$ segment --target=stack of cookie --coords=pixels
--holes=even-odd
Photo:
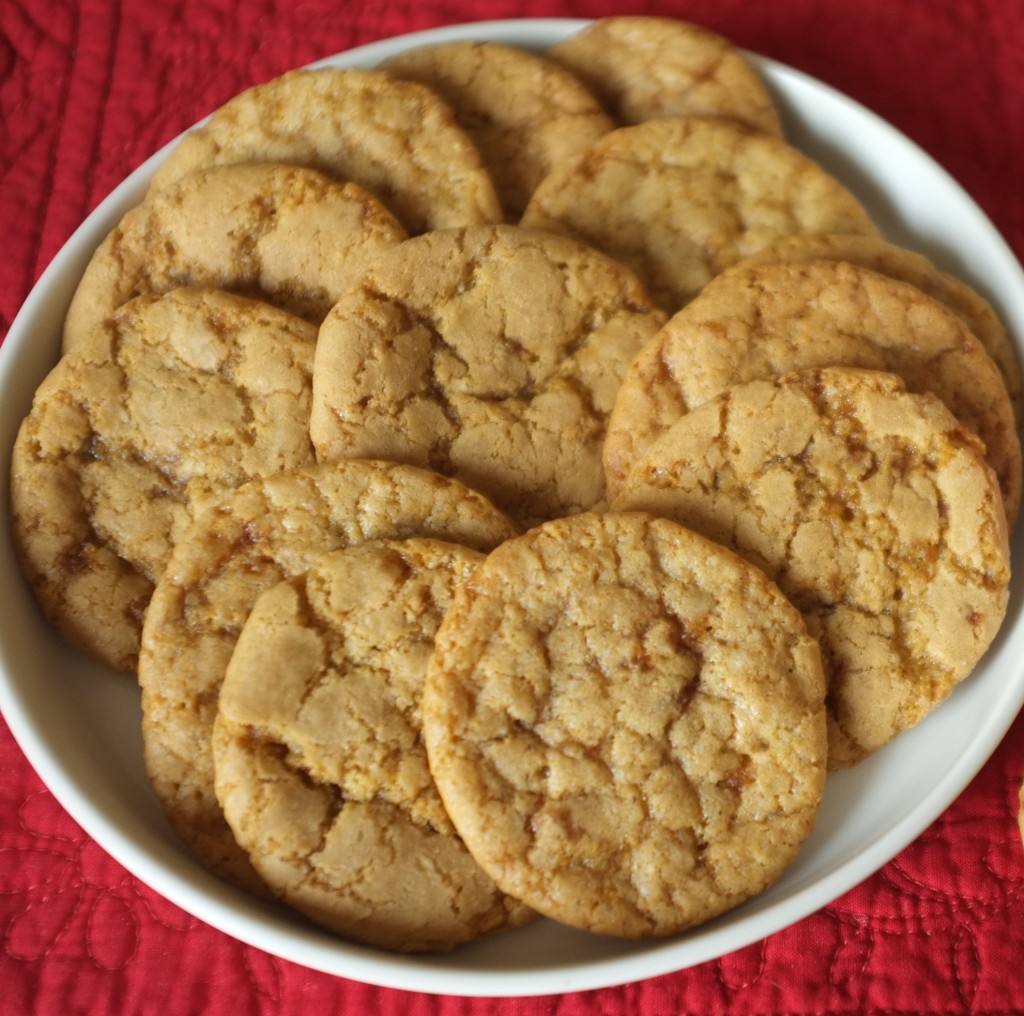
[[[1012,343],[983,298],[918,255],[890,246],[847,188],[786,142],[770,95],[739,50],[694,25],[654,18],[607,18],[541,55],[491,43],[458,42],[409,50],[376,69],[296,70],[238,96],[175,146],[144,197],[95,252],[66,316],[63,358],[40,387],[13,449],[13,528],[24,571],[46,614],[69,642],[141,683],[146,766],[173,828],[213,871],[258,895],[279,898],[351,940],[393,950],[443,950],[542,914],[582,929],[631,937],[671,934],[708,920],[775,882],[813,828],[828,770],[855,764],[926,715],[972,670],[999,628],[1009,593],[1008,533],[1020,508],[1022,379]]]

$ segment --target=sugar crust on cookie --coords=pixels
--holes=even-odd
[[[582,149],[615,126],[591,92],[569,71],[537,53],[493,42],[459,40],[411,48],[384,61],[380,68],[403,79],[418,81],[439,94],[453,110],[457,120],[474,141],[493,180],[507,220],[517,222],[537,185],[559,161]]]
[[[726,267],[781,237],[804,232],[849,232],[877,235],[879,230],[854,194],[814,161],[782,140],[727,121],[696,117],[664,117],[609,132],[579,155],[563,161],[537,188],[521,220],[523,225],[573,236],[631,266],[662,308],[672,314],[694,297],[707,282]]]
[[[231,881],[265,892],[248,859],[233,840],[215,796],[211,739],[218,691],[241,627],[259,594],[274,584],[305,571],[325,553],[368,540],[431,536],[485,551],[515,533],[509,521],[481,496],[451,479],[421,469],[392,463],[354,460],[284,472],[245,485],[202,515],[178,543],[153,594],[143,628],[138,674],[142,692],[144,748],[148,773],[173,827],[207,865]]]
[[[410,235],[437,228],[501,221],[501,209],[492,182],[471,139],[455,121],[453,113],[435,93],[418,83],[400,80],[380,70],[321,68],[294,70],[242,92],[215,111],[205,123],[183,136],[154,176],[152,187],[161,187],[192,170],[208,165],[244,162],[280,162],[308,166],[338,180],[358,183],[379,198],[396,216]]]
[[[802,612],[821,641],[829,692],[829,764],[833,769],[853,765],[926,716],[973,670],[996,634],[1007,608],[1010,567],[1006,521],[998,485],[976,436],[965,430],[935,395],[908,393],[895,374],[846,368],[803,371],[735,386],[678,420],[640,459],[612,507],[617,510],[641,510],[677,521],[736,551],[765,571]]]
[[[333,309],[321,326],[316,355],[310,433],[320,461],[369,456],[409,462],[452,475],[483,493],[521,525],[601,505],[605,494],[601,455],[606,420],[628,361],[666,320],[630,271],[607,257],[570,239],[505,225],[440,231],[415,238],[377,258],[366,274]]]
[[[848,366],[889,371],[900,376],[911,391],[937,394],[962,424],[982,437],[989,462],[999,480],[1011,529],[1018,515],[1021,496],[1021,449],[1010,397],[994,362],[960,317],[913,285],[844,261],[774,262],[734,266],[712,281],[694,301],[672,318],[628,367],[609,422],[603,460],[612,498],[621,487],[633,462],[681,416],[734,384],[805,368]]]
[[[614,16],[602,18],[550,48],[546,55],[578,75],[620,124],[635,124],[655,117],[696,115],[725,117],[769,134],[782,136],[782,124],[774,100],[753,65],[741,51],[722,36],[694,23],[653,16]]]
[[[458,594],[438,633],[423,700],[424,733],[431,769],[449,814],[473,855],[502,888],[540,912],[576,927],[629,938],[669,934],[705,921],[769,885],[791,861],[815,822],[825,775],[824,685],[818,648],[796,610],[764,576],[731,553],[672,523],[639,514],[583,514],[544,524],[494,550]]]
[[[219,696],[213,743],[217,795],[233,833],[273,892],[320,924],[357,941],[397,951],[442,951],[529,919],[529,910],[498,891],[458,839],[432,781],[421,736],[420,699],[434,636],[459,584],[467,579],[485,555],[437,540],[413,539],[404,541],[375,541],[327,554],[304,573],[267,590],[258,598],[237,642]]]
[[[830,259],[844,261],[911,284],[957,313],[993,359],[1005,382],[1018,424],[1024,421],[1024,385],[1020,361],[1011,337],[992,304],[976,289],[960,278],[941,270],[923,254],[886,241],[882,237],[848,234],[802,234],[782,239],[744,259],[741,266],[752,266],[766,263]]]
[[[266,164],[238,164],[199,169],[153,192],[127,213],[95,251],[74,294],[64,325],[64,351],[74,347],[91,328],[133,297],[189,285],[217,288],[260,299],[318,324],[372,255],[405,239],[407,234],[392,214],[364,188],[352,183],[340,183],[304,167]]]
[[[211,290],[188,288],[134,300],[85,335],[73,353],[63,356],[39,388],[15,444],[12,463],[13,530],[26,574],[48,616],[71,642],[116,671],[134,671],[145,606],[179,536],[211,500],[254,477],[313,463],[314,455],[308,433],[315,327],[285,312],[254,301]]]

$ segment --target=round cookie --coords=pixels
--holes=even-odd
[[[413,80],[431,88],[451,107],[459,123],[474,141],[493,180],[507,220],[518,221],[536,187],[556,163],[582,149],[615,126],[596,99],[571,72],[537,54],[499,43],[460,40],[407,49],[383,62],[379,68],[405,80]]]
[[[154,176],[152,187],[161,187],[193,170],[210,165],[245,162],[279,162],[308,166],[338,180],[358,183],[384,202],[411,235],[437,228],[501,221],[502,213],[494,188],[474,144],[456,122],[449,107],[429,89],[414,82],[402,81],[377,69],[297,69],[240,93],[180,140]]]
[[[741,51],[725,38],[698,25],[669,18],[649,16],[617,16],[600,19],[547,50],[547,56],[576,74],[621,124],[636,124],[659,116],[724,116],[766,133],[782,136],[782,127],[774,101],[757,72]]]
[[[545,524],[495,550],[461,589],[438,632],[423,699],[423,729],[431,770],[452,821],[474,856],[500,887],[544,915],[586,930],[633,938],[670,934],[707,920],[772,884],[793,859],[815,821],[824,785],[826,742],[820,653],[797,611],[765,576],[728,551],[670,522],[638,514],[583,514]]]
[[[218,692],[240,631],[259,594],[281,581],[304,572],[326,553],[369,540],[430,536],[485,551],[516,532],[508,520],[481,496],[452,480],[418,468],[390,463],[353,460],[331,466],[314,466],[277,474],[245,484],[204,513],[180,539],[150,601],[143,628],[138,674],[142,692],[142,724],[147,771],[174,829],[211,869],[239,885],[265,892],[245,853],[237,846],[216,799],[211,742]]]
[[[999,480],[1011,529],[1018,514],[1021,494],[1021,451],[1012,406],[997,367],[960,317],[913,286],[844,261],[810,261],[736,266],[717,277],[654,338],[630,364],[610,419],[604,457],[611,497],[621,486],[632,464],[679,417],[734,384],[811,367],[848,366],[889,371],[900,376],[910,391],[936,393],[964,426],[979,434],[986,446],[988,460]]]
[[[523,216],[522,225],[565,234],[589,244],[632,267],[661,308],[672,314],[695,296],[710,279],[735,262],[782,237],[800,233],[851,233],[879,235],[862,204],[834,177],[786,142],[727,121],[696,117],[666,117],[609,132],[580,154],[564,161],[538,186]]]
[[[318,923],[355,941],[396,951],[441,951],[527,920],[531,911],[498,891],[456,835],[431,778],[421,734],[420,699],[435,633],[458,585],[469,577],[484,555],[464,547],[433,540],[374,541],[329,554],[314,564],[310,571],[266,590],[257,600],[238,639],[220,692],[213,744],[217,796],[237,840],[273,892]]]
[[[314,171],[296,166],[253,164],[203,168],[149,194],[142,204],[130,210],[96,250],[71,301],[64,329],[65,352],[109,314],[135,296],[191,285],[216,288],[263,300],[317,324],[360,271],[368,257],[407,238],[397,220],[381,203],[357,184],[340,184]]]
[[[134,670],[145,606],[175,542],[196,515],[223,492],[257,476],[312,463],[314,456],[308,433],[315,326],[265,304],[210,290],[180,289],[161,296],[139,297],[84,335],[73,353],[65,354],[39,388],[14,445],[11,480],[13,531],[25,572],[46,614],[68,640],[114,670]]]
[[[1005,327],[989,301],[975,289],[954,275],[941,271],[921,254],[887,242],[881,238],[851,234],[803,234],[785,238],[762,249],[744,260],[741,264],[748,266],[778,262],[791,262],[828,259],[845,261],[914,285],[958,314],[982,344],[999,369],[1007,388],[1018,424],[1024,419],[1024,388],[1020,363],[1012,341]]]
[[[363,278],[335,305],[320,329],[314,368],[314,399],[309,430],[320,461],[368,456],[414,463],[455,477],[481,492],[523,527],[544,519],[598,506],[605,496],[601,456],[606,420],[627,363],[665,321],[630,271],[600,253],[570,239],[505,225],[432,232],[379,256]]]
[[[897,376],[882,372],[828,367],[737,385],[678,420],[647,452],[632,471],[614,509],[646,511],[679,522],[731,548],[765,571],[808,619],[808,627],[820,638],[828,684],[829,764],[833,769],[853,765],[923,718],[970,673],[993,639],[1007,607],[1009,572],[1007,529],[998,485],[977,437],[964,429],[935,395],[908,393]]]

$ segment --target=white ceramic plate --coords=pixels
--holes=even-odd
[[[277,907],[251,900],[206,873],[171,832],[148,785],[142,762],[139,697],[133,683],[94,666],[63,645],[42,619],[18,572],[7,535],[0,539],[0,708],[24,753],[62,805],[98,843],[146,884],[201,920],[268,952],[321,971],[383,986],[457,995],[537,995],[608,986],[685,968],[754,942],[817,910],[869,876],[924,830],[956,797],[994,750],[1024,701],[1024,622],[1020,576],[1015,577],[1006,625],[976,672],[929,719],[853,770],[830,776],[817,829],[782,881],[745,905],[690,933],[666,940],[630,943],[578,933],[546,921],[437,957],[402,957],[349,945]],[[952,179],[903,135],[841,94],[785,66],[756,58],[784,114],[789,139],[839,177],[860,197],[891,240],[926,252],[944,269],[958,273],[988,295],[1018,341],[1024,336],[1024,275],[1010,250],[978,207]],[[144,191],[163,153],[158,153],[112,193],[69,240],[29,296],[0,351],[0,431],[3,531],[8,534],[8,453],[35,389],[57,357],[62,319],[75,286],[93,249]],[[369,66],[407,46],[456,38],[479,38],[542,49],[584,25],[583,21],[527,20],[464,25],[405,36],[341,54],[324,64]],[[1022,560],[1019,533],[1013,558]]]

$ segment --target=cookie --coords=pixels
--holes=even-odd
[[[938,394],[964,426],[976,432],[986,444],[988,461],[998,476],[1011,528],[1018,514],[1021,492],[1021,451],[1011,403],[997,367],[960,317],[912,285],[842,261],[811,261],[735,267],[713,280],[697,298],[675,316],[630,364],[612,414],[605,450],[605,466],[612,494],[620,487],[632,463],[679,417],[734,384],[809,367],[850,366],[890,371],[900,376],[911,391]]]
[[[1010,568],[1006,521],[998,485],[978,437],[964,429],[935,395],[908,393],[895,374],[827,367],[737,385],[679,419],[642,457],[614,502],[615,510],[640,510],[675,520],[736,551],[766,572],[803,613],[821,642],[828,686],[829,766],[837,769],[855,764],[925,717],[972,671],[993,638],[1006,611]]]
[[[521,526],[600,505],[605,495],[601,456],[606,421],[627,363],[665,321],[628,268],[573,240],[505,225],[435,232],[416,238],[378,257],[363,279],[341,299],[321,325],[314,367],[314,399],[309,430],[320,461],[363,456],[408,462],[451,475],[484,494]]]
[[[471,139],[457,124],[449,107],[428,88],[375,70],[322,68],[292,71],[240,93],[180,140],[154,175],[152,187],[162,187],[195,169],[217,164],[248,162],[278,162],[307,166],[340,181],[357,183],[372,193],[392,211],[410,234],[432,229],[501,221],[502,212],[491,180]]]
[[[257,302],[210,290],[180,289],[161,296],[139,297],[82,337],[75,351],[63,357],[39,388],[15,443],[12,464],[12,527],[25,572],[45,613],[69,641],[116,671],[134,670],[145,606],[176,541],[197,514],[224,491],[258,476],[313,463],[314,455],[308,435],[315,327],[291,315]]]
[[[370,540],[430,536],[485,551],[515,533],[511,523],[481,496],[453,480],[414,467],[362,460],[277,473],[242,486],[204,513],[180,539],[152,595],[143,630],[138,672],[142,693],[144,747],[147,770],[173,828],[210,868],[229,880],[259,892],[266,891],[243,851],[237,846],[216,799],[211,742],[218,693],[239,634],[258,596],[279,582],[307,571],[323,554]]]
[[[932,298],[946,305],[961,317],[995,362],[1007,387],[1018,425],[1024,420],[1024,401],[1021,366],[1011,338],[991,303],[974,288],[955,276],[940,270],[922,254],[887,242],[881,238],[848,234],[804,234],[785,238],[744,259],[743,265],[828,259],[846,261],[916,286]]]
[[[471,852],[500,887],[544,915],[589,931],[634,938],[669,934],[706,921],[770,885],[790,863],[815,822],[824,782],[826,746],[824,684],[818,648],[795,609],[763,574],[731,553],[672,523],[638,514],[583,514],[543,525],[493,551],[460,591],[437,633],[423,700],[423,726],[430,767],[450,817]]]
[[[1022,782],[1018,790],[1018,798],[1017,819],[1018,831],[1021,838],[1022,844],[1024,844],[1024,782]]]
[[[636,124],[655,117],[699,115],[725,117],[769,134],[782,136],[782,126],[773,98],[752,64],[737,47],[716,33],[693,23],[655,16],[617,16],[600,19],[547,50],[547,56],[576,74],[621,124]]]
[[[367,257],[407,238],[404,230],[385,207],[359,185],[337,183],[312,170],[293,166],[254,164],[200,169],[149,195],[142,204],[130,210],[96,250],[71,301],[64,329],[64,350],[68,350],[103,318],[135,296],[191,285],[218,288],[265,301],[318,324],[361,269]]]
[[[405,80],[414,80],[434,90],[452,109],[458,122],[473,139],[494,182],[507,220],[517,222],[536,186],[559,161],[584,148],[615,126],[598,101],[573,74],[539,54],[492,42],[460,40],[408,49],[382,62],[381,69]]]
[[[561,162],[537,188],[523,216],[521,225],[563,233],[589,244],[632,267],[660,307],[672,314],[692,299],[709,280],[736,261],[785,236],[802,233],[851,233],[879,235],[864,206],[838,180],[785,141],[724,120],[694,117],[666,117],[609,132],[579,155]]]
[[[273,893],[320,924],[360,943],[397,951],[445,951],[486,934],[526,922],[531,912],[499,891],[472,858],[454,831],[431,778],[421,734],[421,696],[434,636],[458,585],[469,577],[485,555],[467,548],[434,540],[377,541],[334,552],[317,561],[308,572],[268,589],[256,602],[239,636],[220,692],[213,742],[216,793],[235,836]]]

